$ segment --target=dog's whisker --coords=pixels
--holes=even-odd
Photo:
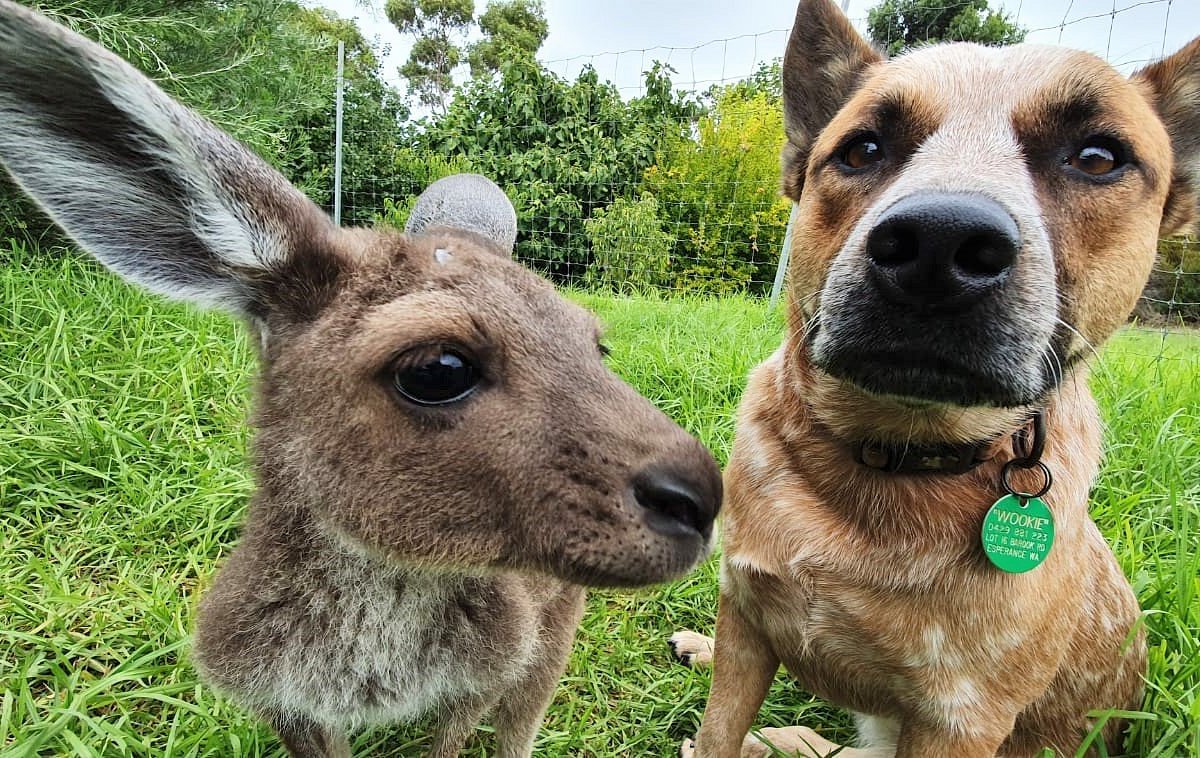
[[[812,315],[812,317],[805,320],[802,330],[800,334],[799,345],[802,350],[802,346],[807,344],[809,336],[819,323],[821,313],[818,311]]]
[[[1062,326],[1074,334],[1095,357],[1099,358],[1100,354],[1096,346],[1081,333],[1078,329],[1068,322],[1060,317],[1055,316],[1056,323]]]
[[[1050,354],[1056,366],[1057,372],[1056,383],[1061,383],[1065,377],[1065,367],[1061,357],[1056,349],[1052,345],[1050,349]]]
[[[1047,351],[1043,352],[1039,357],[1042,364],[1044,366],[1050,381],[1050,386],[1058,386],[1061,380],[1059,372],[1055,365],[1055,361],[1051,356],[1055,355],[1053,347],[1049,347]]]

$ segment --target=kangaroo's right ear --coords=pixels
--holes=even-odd
[[[784,58],[782,77],[785,129],[788,139],[782,154],[784,195],[799,201],[812,142],[855,91],[863,71],[869,66],[882,60],[882,56],[862,38],[831,0],[800,0]]]
[[[191,110],[179,105],[130,65],[98,45],[9,0],[0,0],[0,163],[70,236],[115,272],[161,293],[261,317],[282,306],[301,320],[314,314],[338,278],[338,262],[326,243],[336,230],[325,214],[265,162]]]
[[[511,202],[501,188],[485,176],[468,173],[460,173],[441,178],[427,187],[415,201],[405,226],[406,233],[418,234],[439,226],[465,230],[480,234],[499,248],[504,255],[512,258],[517,234],[517,214]]]

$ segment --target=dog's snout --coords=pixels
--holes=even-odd
[[[1002,286],[1016,260],[1021,244],[1020,232],[1013,217],[996,202],[982,195],[962,193],[927,193],[905,197],[884,212],[868,236],[866,246],[872,279],[885,298],[900,305],[948,310],[964,310]]]
[[[711,535],[713,523],[721,504],[721,492],[719,471],[715,478],[708,471],[685,474],[664,466],[650,466],[638,473],[632,483],[632,492],[636,504],[648,512],[648,523],[657,530],[671,534],[694,532],[707,539]]]

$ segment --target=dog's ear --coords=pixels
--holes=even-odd
[[[1143,84],[1170,137],[1174,158],[1174,174],[1160,229],[1161,236],[1166,236],[1187,230],[1200,216],[1200,36],[1176,53],[1135,73],[1132,79]]]
[[[861,37],[831,0],[800,0],[784,59],[782,90],[786,131],[788,140],[782,155],[784,194],[797,201],[802,189],[809,152],[816,137],[840,109],[857,87],[863,71],[872,64],[882,60],[882,56]]]

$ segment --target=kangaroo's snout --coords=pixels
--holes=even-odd
[[[885,299],[898,305],[952,312],[965,310],[1001,288],[1007,280],[1021,246],[1021,234],[1013,217],[995,201],[982,195],[961,193],[919,193],[903,198],[884,212],[868,235],[866,247],[872,281]]]
[[[706,542],[711,535],[713,523],[721,505],[721,475],[709,455],[700,456],[686,469],[661,465],[651,465],[639,472],[631,483],[630,492],[637,505],[645,511],[646,522],[651,528],[670,536],[699,534]]]

